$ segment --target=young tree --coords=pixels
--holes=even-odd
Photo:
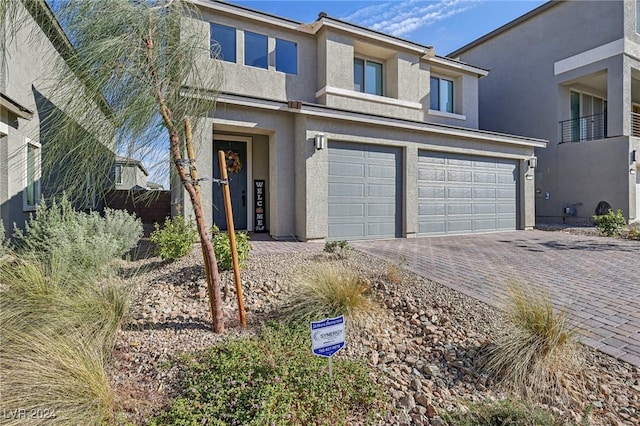
[[[219,84],[214,60],[199,66],[198,60],[205,52],[209,57],[209,42],[207,36],[185,27],[183,18],[199,13],[191,4],[183,0],[50,0],[52,8],[74,47],[74,52],[60,67],[60,76],[55,76],[53,94],[48,100],[52,106],[46,116],[43,149],[43,169],[55,170],[56,178],[61,177],[67,192],[79,192],[86,188],[87,176],[91,177],[91,185],[97,185],[111,173],[103,160],[105,149],[134,151],[157,142],[160,133],[167,139],[174,170],[190,198],[202,248],[214,331],[218,333],[224,332],[223,313],[217,265],[213,247],[206,228],[199,188],[192,129],[199,117],[207,117],[215,108],[215,91]],[[26,8],[43,0],[21,0]],[[105,101],[109,108],[101,108],[100,103]]]

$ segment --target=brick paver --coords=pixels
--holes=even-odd
[[[533,230],[490,234],[358,242],[353,243],[354,247],[369,254],[395,262],[402,262],[404,267],[420,275],[496,307],[500,307],[506,295],[506,289],[509,284],[518,283],[530,288],[547,292],[557,307],[567,307],[573,322],[577,325],[581,341],[603,352],[640,367],[640,242],[593,236],[582,236],[559,232],[549,232]]]

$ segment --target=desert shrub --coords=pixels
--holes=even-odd
[[[339,259],[345,259],[349,256],[353,249],[353,248],[346,239],[341,241],[331,241],[325,243],[324,251],[331,254]]]
[[[63,259],[68,263],[73,264],[75,270],[100,272],[113,260],[121,257],[136,245],[143,232],[142,221],[123,211],[106,210],[105,217],[94,211],[88,214],[74,210],[68,198],[64,197],[59,200],[53,200],[49,203],[44,201],[39,204],[35,212],[25,224],[25,231],[16,227],[14,234],[16,247],[23,253],[29,253],[52,259],[48,262],[54,263]]]
[[[640,241],[640,224],[635,223],[637,224],[630,225],[626,234],[626,238],[633,240],[635,240]]]
[[[441,412],[441,417],[449,424],[459,426],[501,426],[505,425],[522,426],[559,426],[566,423],[555,417],[550,411],[532,407],[531,404],[525,404],[519,401],[509,400],[502,400],[498,401],[491,401],[473,404],[469,408],[468,412],[455,411],[445,412]]]
[[[303,322],[313,320],[320,320],[327,317],[335,317],[343,314],[349,319],[351,324],[366,326],[370,320],[374,320],[380,309],[379,305],[370,298],[370,287],[368,281],[360,276],[356,271],[342,264],[330,263],[322,263],[314,265],[301,273],[294,281],[291,289],[292,295],[289,303],[282,309],[286,318],[293,322]]]
[[[328,373],[326,360],[313,355],[309,348],[308,327],[290,328],[277,324],[269,324],[255,337],[229,340],[204,352],[184,356],[179,362],[183,375],[181,381],[182,393],[171,405],[168,411],[160,414],[151,424],[156,425],[200,424],[207,418],[207,424],[224,425],[289,425],[324,424],[328,425],[361,423],[374,424],[382,421],[385,397],[381,389],[371,378],[364,362],[337,358],[334,362],[333,380]]]
[[[105,366],[111,352],[115,334],[128,309],[130,298],[129,288],[116,278],[88,273],[81,269],[73,269],[74,265],[54,257],[31,256],[15,259],[0,266],[0,328],[2,332],[2,344],[0,348],[0,392],[3,396],[0,407],[6,414],[18,407],[28,412],[40,413],[43,418],[34,418],[32,424],[104,424],[112,419],[113,397],[105,370]],[[23,418],[5,418],[6,424],[30,424]]]
[[[0,258],[4,256],[9,250],[9,244],[5,234],[5,230],[3,221],[0,218]]]
[[[221,270],[228,270],[232,269],[232,254],[228,234],[220,231],[218,227],[214,225],[211,230],[213,237],[213,244],[218,267]],[[249,235],[245,232],[235,232],[235,239],[239,265],[242,269],[245,260],[249,257],[251,246],[249,242]]]
[[[619,236],[626,223],[626,221],[623,215],[622,210],[618,210],[615,213],[610,209],[607,214],[603,215],[594,215],[593,217],[597,228],[602,235],[609,236]]]
[[[506,308],[507,322],[504,330],[487,352],[484,367],[487,372],[507,388],[534,400],[551,395],[550,388],[563,392],[560,378],[565,371],[570,372],[578,368],[579,359],[573,337],[573,331],[568,322],[566,311],[555,311],[549,297],[538,293],[526,292],[520,286],[512,286],[509,290],[509,297]]]
[[[191,250],[194,242],[198,234],[192,222],[186,221],[180,214],[172,218],[166,218],[162,229],[156,222],[155,230],[150,236],[151,243],[155,243],[157,252],[163,260],[176,260],[188,254]]]

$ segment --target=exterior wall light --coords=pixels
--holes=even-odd
[[[528,159],[528,164],[530,168],[536,168],[537,166],[537,157],[532,157]]]
[[[325,134],[321,133],[317,133],[315,136],[315,147],[317,150],[326,149],[327,145],[327,137]]]

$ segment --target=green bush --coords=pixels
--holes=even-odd
[[[593,217],[597,228],[602,235],[609,236],[619,236],[626,223],[626,221],[623,215],[622,210],[618,210],[615,213],[610,209],[607,214],[603,215],[594,215]]]
[[[324,251],[333,255],[339,259],[346,259],[349,255],[353,249],[353,248],[346,239],[341,241],[336,241],[326,242],[324,249]]]
[[[220,232],[218,227],[214,225],[211,230],[213,237],[213,244],[218,267],[221,270],[228,270],[232,269],[232,256],[228,233]],[[238,260],[240,268],[244,267],[244,262],[249,256],[251,248],[248,233],[244,232],[237,232],[235,235],[236,247],[238,256]]]
[[[176,260],[188,254],[191,250],[194,242],[198,234],[192,222],[188,222],[180,215],[172,218],[166,218],[162,229],[156,222],[154,231],[150,236],[150,241],[156,245],[157,252],[163,260]]]
[[[142,222],[126,212],[107,209],[103,218],[98,212],[87,213],[76,211],[68,199],[64,197],[59,200],[53,200],[49,203],[44,201],[39,204],[35,212],[25,224],[25,230],[14,227],[15,246],[22,252],[49,259],[49,263],[64,262],[73,266],[74,271],[101,272],[113,260],[121,257],[136,245],[143,232]]]
[[[314,356],[310,350],[308,326],[294,329],[277,324],[271,324],[263,329],[259,336],[228,341],[204,352],[185,356],[180,362],[183,373],[181,380],[182,393],[172,404],[170,408],[152,421],[150,425],[194,425],[204,423],[218,425],[335,425],[343,425],[363,422],[370,424],[380,423],[383,418],[385,396],[381,389],[371,378],[364,362],[356,362],[338,358],[334,360],[333,379],[328,375],[326,359]]]
[[[627,233],[626,236],[628,239],[640,241],[640,224],[632,224],[634,225],[630,225]]]

